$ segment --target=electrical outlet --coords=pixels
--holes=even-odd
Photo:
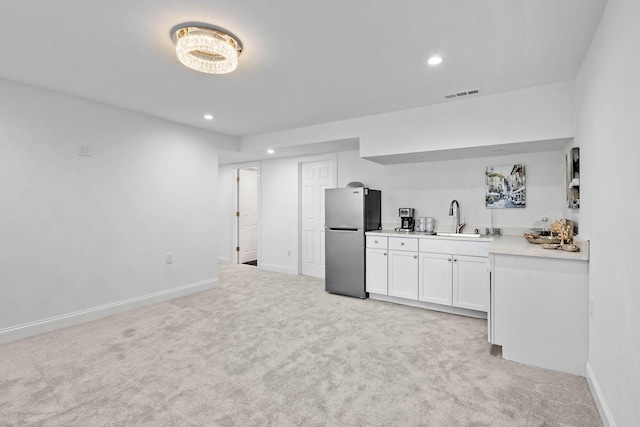
[[[173,254],[171,253],[166,253],[165,256],[165,263],[168,264],[172,264],[173,262]]]
[[[594,307],[595,303],[593,299],[590,299],[589,302],[589,316],[591,320],[594,320]]]
[[[81,156],[89,157],[92,156],[92,147],[87,144],[81,144],[79,150],[78,155]]]

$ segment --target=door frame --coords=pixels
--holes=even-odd
[[[253,167],[245,167],[236,169],[236,199],[237,197],[236,211],[240,212],[240,203],[241,181],[238,180],[240,177],[242,171],[248,171],[250,170],[255,172],[256,186],[255,202],[256,214],[256,229],[255,233],[256,243],[256,260],[258,259],[257,246],[258,232],[257,228],[258,214],[257,210],[258,200],[258,190],[257,186],[258,172],[257,168]],[[240,220],[241,216],[236,216],[236,238],[240,247],[239,240],[240,242],[241,233]],[[241,264],[241,252],[236,250],[236,264]]]
[[[261,203],[261,183],[260,162],[252,162],[250,163],[236,164],[232,166],[233,186],[233,209],[231,213],[233,219],[234,231],[232,234],[231,260],[230,264],[239,264],[239,255],[235,248],[239,245],[238,236],[239,238],[239,217],[235,215],[239,210],[239,183],[237,180],[238,174],[240,169],[244,169],[255,168],[257,172],[257,246],[258,268],[260,267],[262,257],[261,254]]]
[[[298,211],[297,215],[298,219],[298,225],[297,229],[298,235],[298,247],[297,254],[298,252],[296,271],[296,275],[301,275],[302,271],[302,212],[302,170],[303,164],[320,162],[325,161],[333,161],[333,177],[336,187],[338,186],[338,152],[328,154],[315,156],[311,156],[299,159],[297,168],[298,178]]]

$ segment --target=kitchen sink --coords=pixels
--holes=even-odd
[[[439,232],[435,234],[439,235],[437,236],[450,237],[473,238],[477,238],[484,237],[480,234],[472,233],[453,233]]]

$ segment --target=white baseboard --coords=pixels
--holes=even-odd
[[[617,426],[604,397],[601,389],[589,362],[586,363],[586,377],[590,390],[603,423],[604,427],[615,427]]]
[[[436,311],[445,312],[447,313],[483,319],[487,319],[487,313],[468,309],[449,306],[402,298],[373,293],[369,293],[369,298],[371,299],[389,302]]]
[[[277,272],[282,273],[294,275],[298,275],[298,273],[295,268],[265,263],[259,263],[258,268],[262,270]]]
[[[215,288],[218,282],[218,278],[210,279],[166,290],[125,300],[52,317],[7,328],[0,329],[0,343],[5,343],[52,331],[109,316],[136,308],[168,300],[193,293]]]
[[[225,257],[219,256],[218,258],[218,262],[222,264],[230,264],[231,262],[230,258],[229,257]]]

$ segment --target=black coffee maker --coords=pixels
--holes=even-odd
[[[400,230],[405,231],[413,231],[415,226],[414,213],[414,208],[399,208],[399,214],[401,221],[401,225]]]

